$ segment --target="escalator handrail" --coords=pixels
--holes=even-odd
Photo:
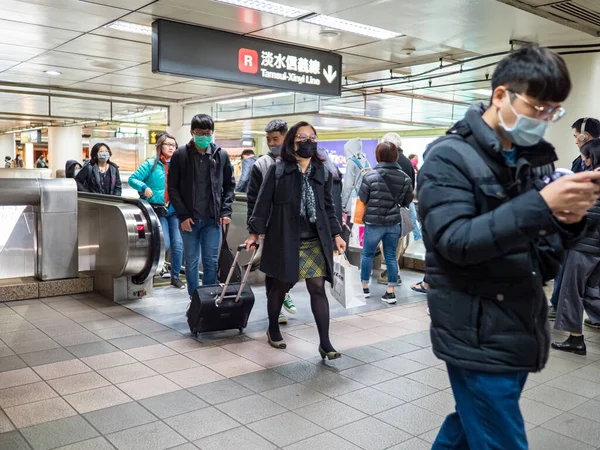
[[[143,270],[138,274],[132,277],[132,282],[137,285],[143,284],[149,279],[153,278],[158,269],[161,255],[160,222],[147,200],[121,197],[101,194],[82,192],[78,192],[78,197],[83,199],[98,200],[116,203],[123,203],[135,205],[141,210],[150,228],[151,242],[151,262],[145,266]]]

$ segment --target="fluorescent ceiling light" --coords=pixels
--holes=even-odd
[[[470,92],[487,97],[491,97],[493,93],[494,92],[490,89],[477,89]]]
[[[295,18],[309,14],[310,11],[305,10],[288,6],[265,0],[212,0],[218,2],[238,6],[288,18]]]
[[[364,114],[364,110],[361,108],[352,107],[337,105],[325,105],[321,108],[324,110],[338,111],[347,112],[351,112],[355,113]]]
[[[277,93],[269,94],[258,96],[253,97],[253,100],[263,100],[277,98],[289,96],[294,94],[291,92],[283,92],[281,93]]]
[[[139,34],[151,36],[152,34],[152,27],[123,21],[116,21],[104,26],[108,28],[120,31]]]
[[[247,102],[251,100],[250,98],[240,98],[236,99],[233,99],[218,101],[215,103],[222,105],[228,104],[243,103]]]
[[[250,102],[254,100],[263,100],[276,98],[289,96],[294,94],[290,92],[284,92],[282,93],[275,93],[258,96],[241,98],[223,100],[215,102],[221,105],[228,104],[245,103]]]
[[[46,70],[45,73],[52,76],[58,76],[62,74],[60,71],[54,70]]]
[[[447,118],[432,118],[427,121],[436,122],[442,122],[453,123],[457,121],[458,120]]]
[[[389,39],[402,36],[402,34],[379,28],[329,16],[325,15],[318,15],[304,19],[302,19],[306,22],[325,27],[353,33],[381,40]]]

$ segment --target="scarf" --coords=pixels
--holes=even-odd
[[[302,191],[300,209],[300,214],[308,220],[312,224],[316,223],[316,203],[315,199],[314,192],[310,184],[310,178],[313,171],[313,166],[311,163],[303,174],[301,170],[302,178]]]
[[[169,164],[163,154],[160,155],[160,160],[163,164],[165,171],[165,186],[164,197],[165,205],[169,205],[168,186],[168,180]]]

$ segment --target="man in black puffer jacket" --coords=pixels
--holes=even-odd
[[[542,369],[548,360],[550,337],[543,283],[556,275],[564,245],[578,238],[585,227],[585,213],[596,201],[600,188],[590,180],[600,179],[600,173],[589,172],[565,176],[545,185],[541,180],[543,175],[551,174],[556,157],[553,146],[542,139],[549,122],[559,120],[566,112],[559,105],[570,93],[571,81],[562,57],[531,44],[513,52],[499,63],[492,78],[493,93],[489,107],[475,104],[447,135],[431,145],[418,176],[419,211],[422,219],[429,287],[428,298],[432,322],[431,335],[434,354],[446,362],[456,402],[456,412],[447,417],[432,449],[528,449],[524,423],[519,408],[519,399],[528,374]]]

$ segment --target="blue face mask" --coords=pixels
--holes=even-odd
[[[539,143],[543,138],[550,122],[547,121],[536,119],[517,113],[511,104],[510,106],[517,119],[515,123],[512,127],[508,127],[505,123],[500,112],[499,113],[500,122],[505,136],[512,142],[518,146],[527,147],[533,146]]]
[[[74,176],[77,176],[80,171],[80,169],[75,169],[74,172]]]
[[[197,146],[201,149],[205,149],[208,148],[212,141],[212,136],[198,136],[194,135],[194,141]]]

